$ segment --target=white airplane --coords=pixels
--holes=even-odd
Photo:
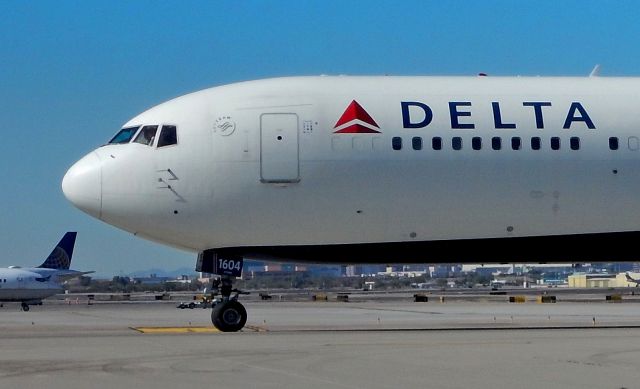
[[[640,279],[636,279],[630,276],[630,275],[628,272],[625,274],[627,282],[631,283],[635,283],[637,288],[639,285],[640,287]]]
[[[65,195],[77,208],[107,223],[153,241],[200,253],[197,268],[222,275],[217,287],[223,297],[212,313],[213,324],[225,331],[238,331],[246,322],[246,311],[232,294],[232,281],[246,257],[325,263],[409,263],[568,262],[636,260],[640,231],[640,78],[578,77],[331,77],[322,76],[267,79],[210,88],[165,102],[133,118],[106,144],[89,153],[68,170],[61,185]]]
[[[42,264],[37,267],[24,268],[17,266],[11,266],[7,268],[0,268],[0,302],[21,302],[23,311],[29,311],[29,305],[42,305],[42,299],[64,292],[62,283],[70,279],[94,272],[81,272],[69,269],[73,253],[77,232],[67,232]]]

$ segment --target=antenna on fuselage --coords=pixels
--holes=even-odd
[[[593,69],[589,75],[589,77],[596,77],[600,76],[600,72],[601,68],[600,64],[596,64]]]

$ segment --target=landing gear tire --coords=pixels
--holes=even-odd
[[[217,329],[223,332],[236,332],[242,329],[246,323],[247,319],[247,312],[243,305],[236,300],[229,300],[227,301],[219,302],[213,310],[211,316],[213,324]]]
[[[26,312],[29,311],[30,308],[28,304],[24,303],[22,303],[21,306],[22,310]]]

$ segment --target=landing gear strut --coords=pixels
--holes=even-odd
[[[29,311],[30,307],[29,306],[26,302],[22,302],[21,305],[22,310],[26,312]]]
[[[211,317],[213,325],[219,330],[223,332],[237,332],[243,328],[247,320],[247,313],[244,307],[238,300],[239,294],[250,294],[233,288],[232,283],[232,277],[223,274],[220,278],[214,279],[212,283],[212,294],[215,296],[219,294],[221,296],[215,300]]]

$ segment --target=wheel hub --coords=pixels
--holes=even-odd
[[[225,323],[231,324],[235,324],[239,323],[241,315],[234,309],[228,309],[223,313],[222,317]]]

